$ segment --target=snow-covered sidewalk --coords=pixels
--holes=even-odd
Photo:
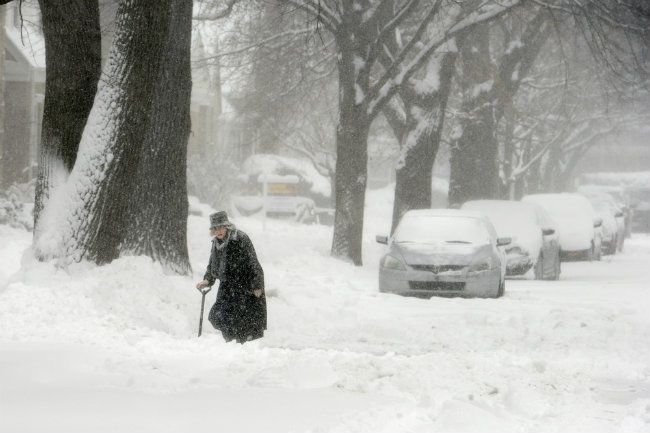
[[[206,321],[202,338],[196,338],[201,295],[192,287],[202,274],[210,251],[206,218],[190,217],[189,240],[194,279],[165,275],[158,265],[145,258],[124,258],[102,268],[80,263],[65,271],[29,259],[30,233],[0,225],[0,428],[0,432],[261,432],[647,432],[650,425],[650,237],[638,234],[628,241],[624,253],[593,263],[563,263],[561,281],[507,280],[506,295],[500,299],[412,299],[377,293],[377,263],[383,247],[374,243],[374,234],[382,234],[385,219],[368,219],[364,244],[364,267],[356,267],[329,257],[331,228],[268,220],[265,229],[260,221],[246,217],[235,222],[252,237],[266,275],[270,327],[264,339],[243,345],[225,343]]]

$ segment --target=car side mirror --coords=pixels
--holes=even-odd
[[[544,228],[543,227],[542,232],[544,236],[553,235],[555,232],[556,231],[552,228]]]
[[[388,236],[386,236],[376,235],[376,242],[382,244],[388,244]]]
[[[508,245],[511,243],[512,239],[509,237],[500,237],[496,239],[497,246],[503,246]]]
[[[595,218],[593,226],[596,228],[601,227],[603,222],[602,218]]]

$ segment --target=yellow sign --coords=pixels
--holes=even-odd
[[[297,184],[279,183],[267,183],[267,195],[291,195],[295,196],[297,193]]]

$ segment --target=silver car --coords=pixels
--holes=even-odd
[[[462,205],[461,209],[481,212],[487,216],[493,224],[499,236],[511,238],[511,243],[505,249],[507,259],[506,276],[512,276],[524,275],[533,267],[535,279],[541,279],[558,280],[560,273],[560,245],[556,225],[551,218],[541,207],[536,204],[505,200],[475,200],[466,202]]]
[[[379,290],[383,292],[424,297],[434,296],[501,297],[505,289],[506,256],[501,247],[510,244],[510,238],[497,238],[496,231],[488,219],[482,213],[453,209],[409,210],[401,220],[392,237],[376,236],[377,242],[388,245],[388,250],[380,260],[379,273]]]

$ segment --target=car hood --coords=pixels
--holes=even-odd
[[[476,256],[480,255],[491,249],[489,244],[478,245],[474,244],[443,243],[427,244],[404,244],[393,244],[393,249],[398,251],[408,265],[460,265],[465,266],[470,264]]]

